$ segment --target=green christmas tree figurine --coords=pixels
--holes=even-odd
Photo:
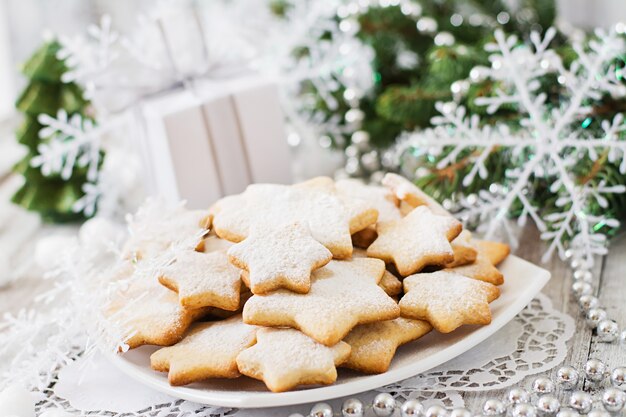
[[[68,222],[82,219],[85,215],[73,211],[71,206],[83,195],[82,186],[87,181],[85,169],[76,167],[68,180],[63,179],[59,174],[43,175],[40,168],[31,165],[32,158],[38,155],[38,145],[45,142],[48,138],[39,138],[39,132],[42,127],[38,120],[40,113],[56,117],[58,110],[65,110],[70,117],[74,114],[85,116],[91,104],[84,99],[82,90],[76,83],[64,83],[61,79],[67,68],[63,61],[56,57],[61,46],[57,40],[45,42],[23,66],[22,72],[30,81],[16,102],[16,107],[24,116],[24,121],[16,133],[17,140],[26,147],[28,151],[24,158],[14,166],[14,172],[24,177],[24,183],[13,197],[13,202],[29,210],[38,212],[46,222]]]

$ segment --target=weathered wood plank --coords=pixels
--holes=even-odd
[[[587,360],[591,341],[591,332],[586,326],[583,320],[578,316],[578,309],[570,289],[572,281],[570,267],[556,256],[545,264],[541,264],[541,259],[546,249],[545,243],[541,241],[538,230],[532,226],[527,226],[523,231],[520,240],[520,244],[515,254],[552,272],[552,278],[542,291],[551,299],[556,309],[566,312],[576,320],[576,332],[568,344],[569,350],[564,362],[578,368]],[[504,398],[507,390],[463,393],[466,406],[473,410],[478,410],[487,398]],[[528,388],[536,376],[531,376],[522,381],[518,385]],[[594,269],[594,274],[599,274],[602,269],[602,262],[598,262]],[[553,369],[549,375],[555,374],[557,369]]]
[[[626,234],[621,234],[614,239],[611,245],[611,250],[605,261],[604,268],[598,287],[598,295],[601,304],[608,313],[608,317],[615,320],[621,326],[620,330],[626,329]],[[606,363],[611,367],[626,365],[626,349],[617,343],[602,343],[595,334],[592,339],[589,357],[600,359]]]

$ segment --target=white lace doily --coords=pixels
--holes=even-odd
[[[554,309],[549,299],[540,293],[518,316],[489,339],[457,358],[429,372],[377,390],[356,395],[364,402],[371,401],[378,391],[391,392],[397,399],[417,398],[428,404],[442,404],[448,407],[464,407],[464,402],[459,392],[498,389],[513,385],[529,375],[544,372],[556,366],[564,360],[566,353],[566,343],[574,333],[574,319]],[[91,416],[152,417],[228,416],[239,417],[252,417],[287,416],[291,413],[298,412],[307,415],[311,405],[306,405],[269,409],[229,409],[209,407],[174,399],[145,387],[127,377],[101,357],[95,356],[88,361],[80,359],[68,365],[59,372],[56,383],[40,407],[61,406],[70,410],[82,411]],[[344,399],[328,401],[335,409],[339,409]]]

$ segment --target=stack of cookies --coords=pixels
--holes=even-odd
[[[254,184],[243,193],[221,199],[207,211],[183,211],[158,220],[146,220],[130,229],[131,235],[123,251],[124,262],[115,272],[115,279],[123,278],[129,283],[118,292],[105,311],[126,327],[126,343],[131,349],[146,344],[164,346],[150,357],[154,370],[167,372],[171,385],[182,385],[213,378],[235,378],[243,375],[263,381],[271,391],[280,392],[304,385],[331,384],[337,380],[337,366],[368,373],[382,373],[388,370],[398,346],[416,340],[433,329],[446,334],[465,324],[482,325],[491,323],[490,302],[497,298],[504,278],[495,266],[510,253],[507,245],[475,239],[439,204],[406,179],[389,173],[381,186],[368,186],[353,180],[335,181],[329,178],[317,178],[294,185]],[[166,252],[176,254],[160,264],[153,261]],[[183,240],[188,243],[172,251]]]

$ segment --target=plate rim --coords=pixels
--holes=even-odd
[[[431,355],[428,362],[420,361],[392,371],[370,376],[361,380],[339,385],[332,385],[280,393],[260,392],[235,393],[220,391],[200,390],[196,388],[170,386],[165,380],[155,378],[144,372],[144,369],[124,359],[122,355],[111,352],[102,352],[118,369],[128,376],[158,391],[176,398],[213,406],[239,408],[259,408],[278,407],[326,401],[363,392],[409,378],[434,368],[468,351],[494,334],[521,312],[543,288],[551,278],[551,272],[535,264],[514,255],[510,255],[503,263],[511,261],[530,265],[537,270],[535,278],[522,296],[515,299],[511,306],[498,316],[488,325],[479,328],[464,338],[462,343],[456,343]]]

